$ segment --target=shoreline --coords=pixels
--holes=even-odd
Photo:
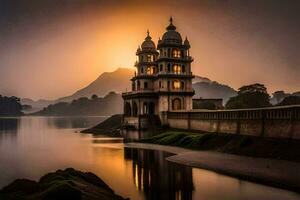
[[[270,186],[290,190],[299,193],[300,189],[300,163],[282,160],[263,158],[259,158],[222,153],[210,151],[199,151],[187,149],[186,148],[163,145],[144,143],[127,143],[123,146],[126,148],[136,148],[143,149],[164,151],[175,154],[175,155],[166,158],[167,161],[188,166],[209,170],[222,174],[242,179],[243,180],[254,182]]]

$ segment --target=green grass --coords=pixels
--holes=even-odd
[[[300,162],[300,140],[293,140],[278,138],[266,138],[249,136],[243,135],[227,134],[205,133],[199,133],[179,131],[168,131],[161,134],[152,137],[139,140],[137,141],[140,142],[175,146],[197,150],[205,150],[242,155],[248,156],[281,159]]]

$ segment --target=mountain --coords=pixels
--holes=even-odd
[[[134,71],[133,69],[125,68],[118,68],[118,69],[112,72],[105,72],[100,75],[97,79],[87,86],[79,90],[73,94],[69,96],[58,99],[56,102],[69,102],[75,99],[77,99],[81,97],[90,97],[94,94],[95,94],[100,97],[105,95],[112,91],[113,91],[117,93],[125,92],[127,90],[131,90],[131,85],[130,80],[133,76],[134,75]]]
[[[213,81],[207,82],[209,81],[201,81],[193,84],[193,89],[195,90],[195,94],[193,98],[222,98],[223,100],[223,104],[224,104],[228,101],[230,97],[234,96],[238,93],[234,89],[229,86]]]
[[[85,87],[77,91],[73,94],[69,96],[63,97],[53,101],[49,100],[40,100],[36,101],[26,98],[20,100],[22,104],[30,105],[34,108],[30,112],[35,112],[44,108],[51,104],[54,104],[60,102],[71,102],[82,97],[86,97],[90,98],[94,94],[100,97],[106,96],[109,92],[113,91],[119,93],[131,90],[131,83],[130,79],[134,76],[134,69],[126,68],[119,68],[112,72],[105,72],[100,75],[97,79]],[[224,103],[232,96],[236,95],[236,91],[230,87],[216,82],[204,77],[199,76],[195,76],[192,82],[194,88],[196,92],[195,98],[220,98],[224,99]]]

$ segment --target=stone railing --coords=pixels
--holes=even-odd
[[[271,137],[283,137],[300,139],[300,105],[296,106],[268,107],[269,108],[248,109],[224,110],[218,110],[214,111],[210,110],[195,110],[187,111],[167,112],[167,123],[174,128],[198,130],[211,132],[224,133],[240,134]]]

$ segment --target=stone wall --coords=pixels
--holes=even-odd
[[[300,106],[284,106],[280,107],[275,107],[255,109],[222,110],[213,111],[207,110],[198,110],[175,112],[166,112],[166,123],[172,128],[204,131],[209,132],[235,134],[269,137],[285,138],[300,139]]]

